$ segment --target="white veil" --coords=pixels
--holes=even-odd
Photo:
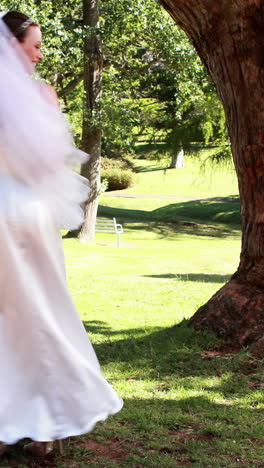
[[[0,17],[0,155],[0,172],[8,173],[23,184],[30,186],[47,201],[59,226],[69,229],[77,228],[83,221],[82,203],[87,199],[89,191],[87,180],[71,170],[72,165],[80,164],[87,159],[87,155],[75,148],[66,121],[61,113],[46,100],[40,91],[41,87],[39,82],[30,77],[28,71],[32,65],[19,43],[13,36],[2,19],[6,12],[1,12]]]

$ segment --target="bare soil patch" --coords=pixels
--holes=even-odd
[[[129,453],[122,447],[125,441],[121,439],[117,438],[106,439],[104,444],[94,441],[83,441],[76,444],[80,447],[84,447],[89,450],[95,455],[100,457],[107,458],[111,460],[120,461],[124,460],[128,457]]]

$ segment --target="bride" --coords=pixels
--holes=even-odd
[[[35,66],[43,57],[41,51],[41,31],[38,25],[25,15],[12,11],[0,14],[0,193],[0,256],[1,260],[0,281],[1,294],[0,327],[1,384],[0,389],[0,454],[4,453],[6,446],[28,437],[33,441],[24,447],[27,452],[37,455],[45,455],[53,449],[53,442],[91,431],[96,423],[119,411],[122,406],[122,401],[102,375],[98,361],[72,300],[66,282],[63,252],[59,231],[60,227],[71,229],[77,228],[83,221],[82,205],[89,193],[87,181],[70,169],[73,164],[84,162],[86,156],[74,147],[64,119],[59,111],[56,93],[52,87],[31,78]]]

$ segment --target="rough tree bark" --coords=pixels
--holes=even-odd
[[[198,310],[191,321],[191,325],[197,329],[210,329],[216,331],[219,336],[242,345],[252,345],[252,349],[257,353],[264,355],[264,0],[160,0],[161,4],[165,7],[177,23],[188,35],[209,72],[215,84],[225,110],[232,147],[234,162],[238,178],[241,202],[242,244],[240,263],[236,272],[228,283],[222,288],[203,306]]]
[[[85,102],[83,118],[82,145],[82,149],[91,155],[88,162],[82,166],[81,174],[89,180],[91,188],[91,192],[88,200],[85,206],[85,221],[81,229],[78,237],[80,241],[86,242],[94,240],[95,234],[95,226],[98,204],[98,197],[100,189],[101,144],[100,113],[101,82],[102,78],[102,59],[101,42],[96,30],[99,22],[99,0],[83,0],[83,22],[85,27],[87,27],[87,34],[84,40],[84,82]]]

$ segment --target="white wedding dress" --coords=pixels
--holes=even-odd
[[[25,437],[38,441],[50,441],[89,432],[98,421],[104,420],[121,409],[123,402],[103,376],[96,356],[71,298],[67,285],[59,226],[75,228],[83,221],[81,205],[88,193],[88,188],[84,179],[67,168],[67,157],[70,163],[82,156],[73,148],[62,117],[39,96],[39,89],[20,68],[20,56],[12,56],[13,51],[8,49],[7,33],[0,19],[0,102],[0,295],[1,299],[0,316],[0,441],[10,445]]]
[[[1,302],[0,315],[0,354],[1,358],[0,371],[1,375],[0,396],[0,441],[11,444],[25,437],[40,441],[49,441],[88,432],[92,429],[95,423],[120,410],[123,402],[103,377],[95,354],[70,296],[66,282],[63,254],[60,235],[44,203],[34,196],[30,189],[20,184],[10,176],[1,174],[0,179],[0,191],[9,205],[9,214],[0,217],[0,230],[1,234],[0,251],[1,266],[0,273]]]

